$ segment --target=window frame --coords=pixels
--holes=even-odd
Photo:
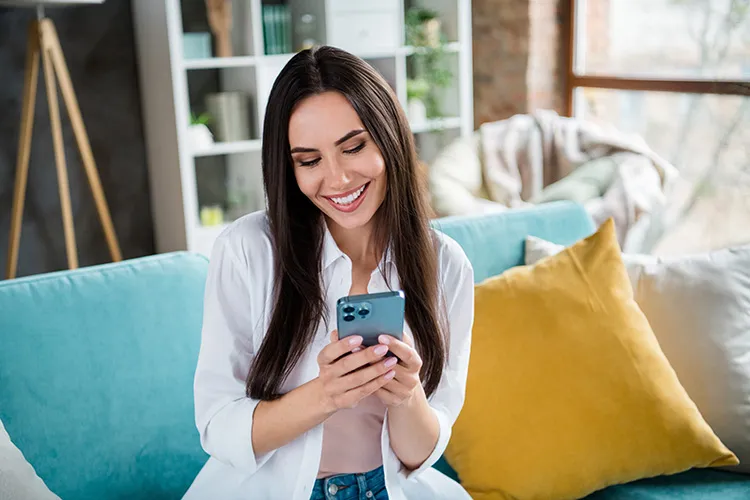
[[[586,49],[577,45],[580,40],[579,24],[583,19],[585,12],[584,3],[590,0],[564,0],[568,13],[566,32],[567,32],[567,71],[565,89],[564,115],[571,117],[575,116],[575,96],[577,88],[594,88],[614,90],[703,94],[730,95],[750,97],[750,80],[710,79],[650,78],[617,76],[613,74],[588,74],[578,69],[577,58],[579,51]]]

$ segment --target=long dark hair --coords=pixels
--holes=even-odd
[[[289,120],[295,105],[307,97],[334,90],[344,95],[355,110],[384,157],[387,183],[385,198],[375,216],[375,240],[383,252],[389,245],[406,298],[405,318],[413,333],[416,347],[423,361],[421,377],[426,394],[431,395],[438,385],[447,356],[443,322],[440,318],[436,239],[429,226],[428,209],[418,171],[418,161],[411,132],[405,115],[389,85],[374,69],[361,59],[343,50],[324,46],[302,51],[295,55],[279,74],[271,90],[265,115],[262,145],[262,166],[274,255],[274,305],[268,330],[251,367],[246,382],[247,395],[253,399],[269,400],[279,397],[282,384],[313,340],[321,319],[328,324],[328,312],[323,293],[321,259],[325,230],[322,212],[299,190],[294,174],[288,136]]]

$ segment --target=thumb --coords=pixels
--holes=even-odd
[[[332,343],[338,341],[338,334],[337,329],[335,329],[331,331],[330,338],[330,342]]]

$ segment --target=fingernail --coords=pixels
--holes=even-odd
[[[356,347],[354,348],[353,348],[351,352],[353,353],[360,352],[362,350],[361,347]]]
[[[380,335],[379,338],[379,342],[383,344],[388,345],[390,342],[390,340],[387,335]]]
[[[387,346],[382,345],[378,345],[374,350],[375,354],[380,355],[384,355],[388,350]]]
[[[390,370],[385,376],[385,379],[388,380],[392,379],[395,375],[395,371],[394,370]]]
[[[348,341],[351,346],[358,344],[362,341],[362,337],[358,336],[351,336]]]
[[[394,357],[391,357],[384,362],[384,364],[386,367],[390,367],[394,365],[398,362],[398,359]]]

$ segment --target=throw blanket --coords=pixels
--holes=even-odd
[[[510,119],[482,124],[480,130],[483,175],[489,199],[507,207],[524,206],[547,185],[567,175],[583,163],[618,153],[618,166],[614,181],[602,197],[590,201],[585,205],[597,226],[612,216],[616,226],[620,245],[626,250],[641,246],[649,227],[663,210],[666,204],[667,194],[677,176],[676,169],[647,146],[642,138],[588,122],[559,116],[554,111],[542,110],[530,115],[516,115]]]

